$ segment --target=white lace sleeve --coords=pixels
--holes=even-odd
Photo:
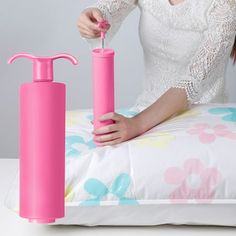
[[[208,21],[208,29],[204,33],[203,39],[201,44],[197,50],[195,54],[191,60],[188,66],[188,74],[184,76],[172,87],[176,87],[185,89],[187,95],[188,105],[189,106],[199,100],[204,92],[209,88],[208,85],[212,83],[217,77],[217,70],[223,57],[229,56],[234,42],[236,30],[236,0],[213,0],[212,4],[208,11],[207,17]]]
[[[109,43],[112,39],[120,27],[123,21],[128,15],[137,5],[137,0],[98,0],[96,4],[88,7],[95,7],[99,9],[102,13],[104,19],[108,20],[111,26],[106,35],[106,44],[110,44]],[[91,45],[93,47],[99,46],[101,40],[97,39],[86,39]]]

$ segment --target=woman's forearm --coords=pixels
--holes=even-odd
[[[184,89],[178,88],[171,88],[166,92],[155,102],[151,105],[135,116],[133,118],[137,124],[138,132],[141,134],[145,132],[155,126],[159,124],[173,115],[185,110],[188,108],[186,92],[185,93]]]

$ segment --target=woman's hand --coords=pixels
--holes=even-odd
[[[100,37],[100,35],[101,31],[107,32],[106,31],[110,28],[110,24],[106,29],[99,28],[98,23],[104,20],[102,14],[100,10],[96,8],[87,8],[81,13],[78,19],[77,26],[82,37],[87,38],[96,38]]]
[[[132,117],[130,118],[125,117],[122,115],[114,112],[110,112],[103,115],[98,118],[99,121],[102,121],[110,119],[114,120],[115,122],[114,124],[110,124],[96,129],[91,133],[96,134],[104,134],[98,136],[94,135],[94,140],[98,142],[99,142],[99,146],[110,145],[112,145],[120,143],[140,135],[137,122]],[[108,133],[110,134],[105,134]]]

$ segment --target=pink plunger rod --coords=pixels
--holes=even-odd
[[[99,22],[98,26],[100,27],[98,28],[105,29],[106,29],[109,25],[108,21],[106,20],[102,20],[104,21]],[[102,31],[101,30],[101,34],[102,46],[103,50],[105,46],[105,45],[104,41],[105,43],[106,32]]]
[[[114,95],[114,50],[107,48],[104,49],[100,48],[95,48],[92,53],[93,63],[93,106],[94,122],[93,124],[95,129],[114,123],[114,120],[99,121],[98,118],[102,115],[109,112],[114,112],[115,109],[114,104],[115,100]],[[95,140],[94,141],[97,146],[101,144]],[[95,134],[98,136],[100,134]]]

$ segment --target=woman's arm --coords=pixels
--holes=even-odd
[[[171,88],[161,96],[158,100],[138,114],[132,118],[135,123],[138,130],[138,133],[141,134],[164,121],[172,116],[177,114],[178,113],[187,109],[188,109],[188,106],[186,93],[183,89],[179,88]]]
[[[208,28],[203,33],[202,41],[191,60],[187,68],[188,69],[187,73],[181,76],[172,87],[181,88],[185,89],[189,106],[194,103],[198,103],[204,94],[211,96],[211,92],[215,87],[222,86],[221,81],[217,80],[219,78],[218,73],[223,69],[222,62],[225,63],[229,58],[234,43],[236,31],[236,0],[213,0],[213,2],[206,14],[208,24]]]
[[[100,121],[112,119],[116,122],[110,125],[104,126],[96,129],[91,133],[95,134],[94,140],[100,143],[99,145],[112,145],[120,143],[138,136],[166,119],[174,114],[186,109],[187,105],[187,101],[186,94],[183,89],[177,88],[171,88],[164,94],[155,102],[150,106],[141,112],[137,115],[130,118],[126,117],[114,112],[107,113],[99,117]],[[99,134],[99,136],[96,135]]]

